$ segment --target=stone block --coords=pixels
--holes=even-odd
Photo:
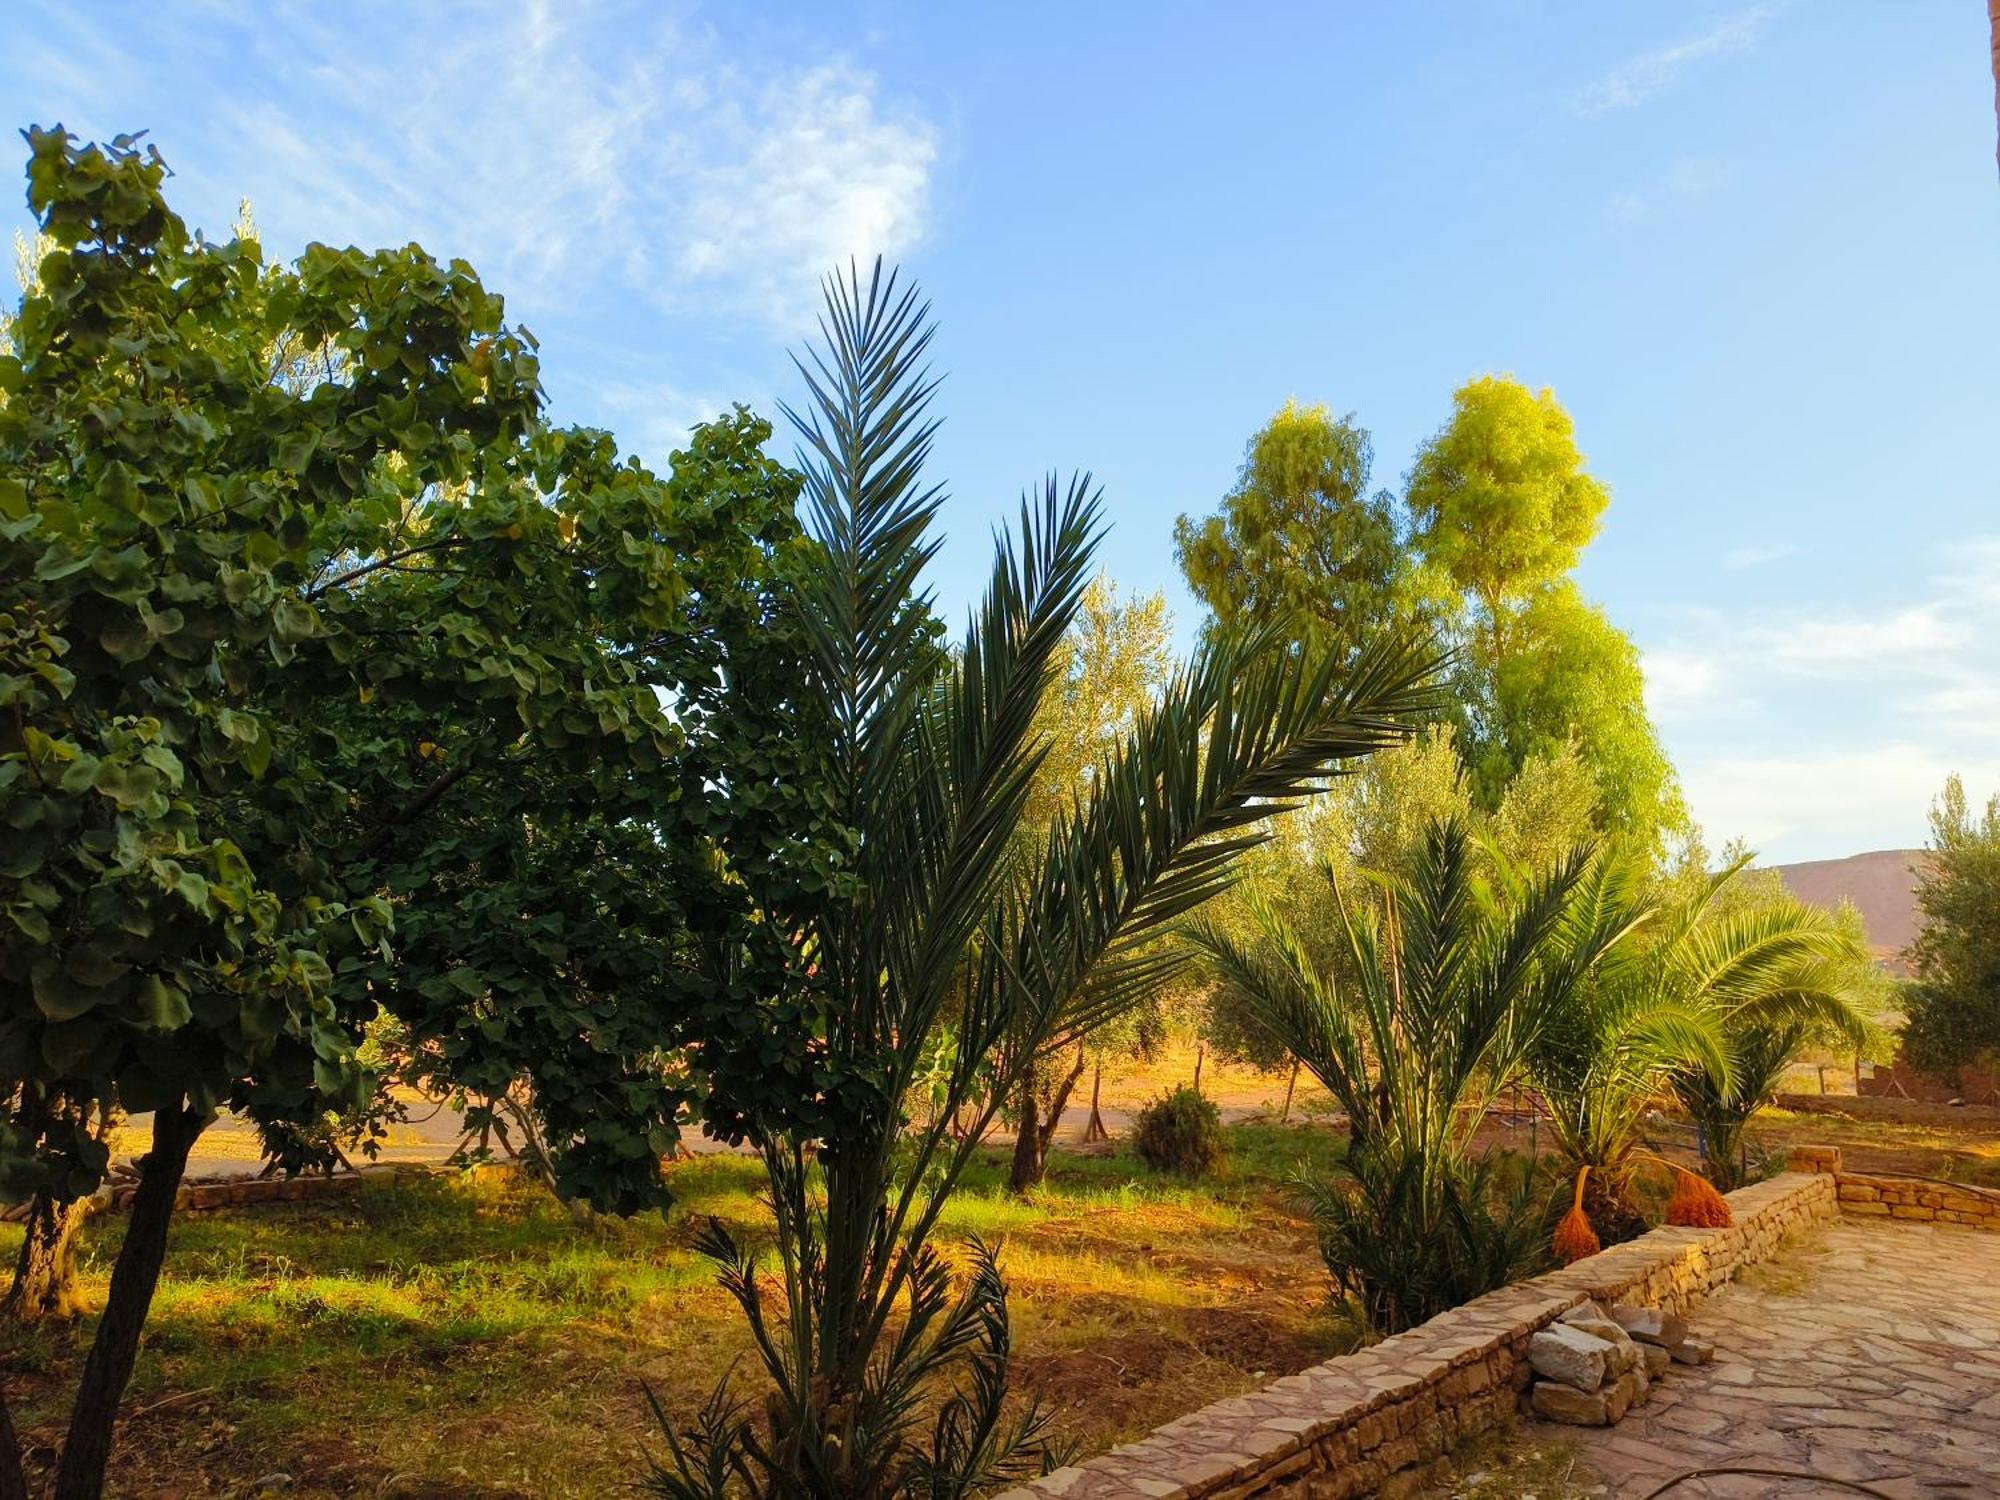
[[[1663,1375],[1673,1360],[1668,1348],[1655,1344],[1645,1344],[1641,1346],[1647,1372],[1650,1378],[1656,1379]]]
[[[1710,1364],[1714,1357],[1714,1346],[1696,1337],[1690,1337],[1669,1351],[1671,1359],[1676,1363],[1694,1366]]]
[[[1529,1362],[1534,1371],[1547,1380],[1560,1382],[1582,1392],[1593,1392],[1603,1385],[1615,1357],[1613,1346],[1600,1338],[1562,1324],[1556,1324],[1535,1334],[1529,1343]]]
[[[1669,1348],[1685,1339],[1688,1331],[1685,1319],[1657,1307],[1637,1307],[1621,1305],[1612,1308],[1611,1317],[1632,1339],[1640,1342]]]
[[[1563,1383],[1539,1380],[1531,1389],[1530,1408],[1534,1415],[1545,1420],[1580,1426],[1607,1426],[1611,1420],[1605,1395],[1595,1392],[1584,1392]]]
[[[1611,1346],[1612,1352],[1607,1371],[1608,1376],[1620,1375],[1642,1365],[1643,1358],[1637,1345],[1618,1324],[1608,1319],[1575,1320],[1566,1326],[1600,1339]]]

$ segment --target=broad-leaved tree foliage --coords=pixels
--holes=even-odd
[[[1907,995],[1909,1023],[1904,1037],[1915,1065],[1948,1074],[2000,1048],[2000,796],[1989,797],[1982,808],[1969,802],[1961,777],[1951,776],[1931,811],[1931,835],[1925,856],[1916,864],[1917,892],[1925,924],[1910,953],[1919,976]]]
[[[1286,641],[1313,636],[1355,648],[1402,617],[1407,558],[1394,501],[1387,491],[1371,492],[1373,452],[1370,435],[1349,416],[1336,417],[1328,407],[1288,401],[1249,441],[1236,484],[1214,514],[1199,521],[1182,514],[1174,525],[1178,560],[1191,589],[1224,627],[1274,625]]]
[[[808,362],[806,514],[827,561],[801,587],[814,693],[826,716],[836,814],[856,838],[848,865],[802,931],[826,989],[818,1025],[788,1038],[818,1073],[816,1121],[750,1126],[770,1179],[778,1259],[774,1292],[754,1251],[715,1227],[706,1241],[750,1324],[769,1395],[750,1412],[722,1392],[694,1423],[673,1427],[652,1484],[664,1495],[717,1497],[736,1484],[760,1495],[954,1496],[1040,1467],[1048,1458],[1039,1412],[1004,1413],[1008,1335],[1003,1286],[990,1253],[973,1246],[971,1280],[959,1288],[932,1232],[985,1126],[1045,1050],[1132,1007],[1178,960],[1148,941],[1222,887],[1270,818],[1308,796],[1328,773],[1400,738],[1424,704],[1433,653],[1401,642],[1303,655],[1219,631],[1144,713],[1038,843],[1042,853],[1023,869],[1019,830],[1046,747],[1034,727],[1086,583],[1100,520],[1088,481],[1048,482],[1026,503],[956,650],[940,655],[924,632],[924,568],[940,544],[933,528],[941,493],[923,474],[933,435],[926,307],[880,268],[829,284],[825,344]],[[929,1087],[927,1121],[910,1119],[919,1081]],[[973,1128],[955,1136],[950,1121],[964,1109]]]
[[[152,1145],[84,1371],[55,1485],[66,1500],[101,1490],[115,1415],[162,1261],[175,1191],[198,1133],[225,1107],[274,1121],[314,1118],[365,1098],[361,1029],[390,1002],[433,1056],[476,1089],[519,1075],[533,1087],[573,1192],[619,1210],[662,1201],[656,1163],[687,1093],[669,1065],[721,1033],[739,1110],[798,1094],[792,1053],[738,1036],[742,995],[780,1009],[796,991],[797,946],[765,916],[826,877],[810,831],[817,783],[796,771],[817,743],[792,717],[782,577],[812,561],[790,513],[796,481],[761,457],[762,425],[741,414],[703,431],[666,480],[619,459],[608,437],[545,424],[534,345],[462,261],[443,266],[415,247],[369,253],[312,245],[294,267],[267,266],[255,241],[192,235],[163,199],[164,162],[132,140],[82,147],[60,130],[30,132],[29,198],[50,243],[0,362],[0,1053],[9,1092],[0,1174],[10,1194],[89,1192],[106,1165],[87,1123],[101,1105],[151,1113]],[[0,1496],[26,1493],[19,1451],[0,1419]],[[761,882],[753,913],[740,867]]]
[[[1653,850],[1663,833],[1685,826],[1677,780],[1646,713],[1637,648],[1568,578],[1584,548],[1597,535],[1610,493],[1586,468],[1569,415],[1549,389],[1536,392],[1510,377],[1488,375],[1470,381],[1454,393],[1452,417],[1420,450],[1406,484],[1418,591],[1440,598],[1445,615],[1461,622],[1464,636],[1455,672],[1466,756],[1482,804],[1492,808],[1531,755],[1557,753],[1570,743],[1597,781],[1603,830]]]

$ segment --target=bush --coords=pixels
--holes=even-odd
[[[1137,1155],[1152,1169],[1198,1177],[1212,1169],[1224,1154],[1221,1118],[1216,1105],[1191,1087],[1184,1086],[1146,1105],[1136,1119],[1133,1142]]]
[[[1501,1152],[1478,1158],[1452,1157],[1427,1174],[1422,1158],[1385,1149],[1350,1151],[1343,1173],[1329,1181],[1302,1174],[1301,1185],[1316,1226],[1322,1255],[1341,1291],[1355,1302],[1369,1328],[1387,1334],[1399,1332],[1543,1268],[1556,1211],[1568,1202],[1559,1190],[1553,1197],[1530,1164]]]

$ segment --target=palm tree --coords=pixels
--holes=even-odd
[[[1146,942],[1230,882],[1235,859],[1340,766],[1401,739],[1430,702],[1437,657],[1429,647],[1385,641],[1354,657],[1277,651],[1264,639],[1220,636],[1180,671],[1021,867],[1017,830],[1043,751],[1032,730],[1060,641],[1074,618],[1100,526],[1088,481],[1048,482],[998,550],[989,587],[955,652],[934,650],[921,574],[939,545],[931,530],[941,494],[921,477],[935,425],[925,411],[935,384],[921,366],[931,335],[927,308],[878,266],[865,285],[855,273],[828,284],[824,348],[800,366],[813,395],[805,420],[807,525],[826,555],[802,588],[811,684],[826,706],[834,809],[852,836],[852,860],[805,927],[826,999],[810,1045],[817,1092],[808,1111],[747,1126],[769,1174],[782,1298],[767,1300],[753,1252],[715,1227],[704,1241],[748,1320],[771,1393],[754,1416],[722,1392],[686,1430],[673,1431],[651,1482],[659,1494],[711,1500],[733,1485],[763,1496],[953,1496],[1032,1471],[1048,1460],[1042,1417],[1033,1405],[1003,1420],[1008,1335],[1003,1285],[989,1253],[975,1244],[961,1291],[931,1233],[993,1114],[1047,1049],[1128,1008],[1180,958]],[[912,1124],[906,1102],[944,1036],[946,1061],[927,1124]]]
[[[1249,1015],[1325,1085],[1350,1119],[1348,1148],[1341,1181],[1308,1185],[1329,1269],[1372,1326],[1389,1332],[1405,1328],[1513,1279],[1541,1249],[1543,1216],[1524,1180],[1513,1194],[1502,1194],[1496,1165],[1469,1158],[1470,1137],[1497,1091],[1512,1078],[1546,1024],[1632,920],[1589,851],[1577,851],[1537,881],[1516,881],[1498,902],[1486,898],[1474,877],[1472,840],[1460,822],[1432,823],[1419,839],[1408,877],[1376,876],[1385,894],[1379,917],[1368,921],[1342,898],[1337,906],[1356,981],[1343,990],[1313,956],[1304,936],[1264,899],[1247,902],[1262,942],[1250,947],[1214,924],[1195,924],[1188,937],[1241,996]]]
[[[1709,964],[1723,978],[1714,988],[1731,1067],[1727,1077],[1703,1067],[1680,1069],[1671,1078],[1675,1093],[1699,1129],[1704,1174],[1724,1191],[1743,1185],[1744,1134],[1751,1116],[1775,1097],[1792,1062],[1812,1043],[1837,1041],[1861,1049],[1876,1030],[1867,1009],[1884,984],[1860,934],[1827,913],[1786,897],[1780,904],[1715,920],[1706,936]]]
[[[1643,1160],[1647,1112],[1657,1100],[1681,1083],[1713,1094],[1722,1110],[1741,1109],[1746,1086],[1754,1098],[1763,1085],[1739,1068],[1758,1070],[1794,1021],[1846,1030],[1845,1006],[1828,977],[1851,957],[1853,942],[1830,917],[1794,902],[1730,908],[1750,858],[1745,854],[1702,882],[1692,894],[1668,903],[1575,992],[1530,1058],[1530,1070],[1548,1108],[1558,1149],[1574,1169],[1588,1169],[1583,1208],[1603,1243],[1627,1239],[1647,1227],[1632,1194],[1633,1175]],[[1754,1035],[1764,1026],[1777,1029],[1778,1039]]]

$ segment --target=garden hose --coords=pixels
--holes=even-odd
[[[1808,1480],[1844,1489],[1879,1500],[1896,1500],[1886,1491],[1862,1482],[1804,1470],[1732,1465],[1696,1468],[1674,1476],[1646,1494],[1640,1500],[1654,1500],[1692,1479],[1725,1476],[1745,1476]]]

